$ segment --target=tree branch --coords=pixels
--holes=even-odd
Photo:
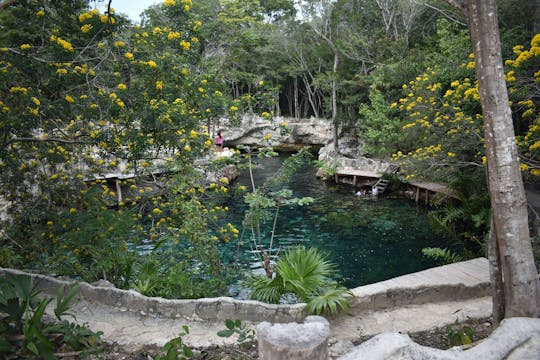
[[[19,142],[56,142],[68,144],[88,144],[92,143],[87,141],[73,140],[58,138],[45,138],[23,137],[16,137],[18,138],[13,138],[8,141],[4,144],[4,148],[10,145],[11,144]]]

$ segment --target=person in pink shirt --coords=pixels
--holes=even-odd
[[[218,152],[222,152],[223,150],[223,138],[221,134],[221,132],[218,132],[215,138],[215,151]]]

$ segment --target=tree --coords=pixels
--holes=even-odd
[[[488,175],[488,183],[491,201],[492,217],[490,263],[493,286],[501,283],[497,279],[504,279],[502,292],[494,290],[494,320],[499,321],[503,314],[499,312],[504,309],[504,318],[520,316],[537,317],[540,310],[539,287],[529,234],[526,196],[521,175],[507,90],[505,84],[498,24],[496,0],[448,0],[446,1],[462,10],[466,17],[471,36],[475,58],[480,97],[484,119],[484,126]],[[500,293],[504,293],[504,299],[498,298]],[[502,274],[497,271],[500,267]]]

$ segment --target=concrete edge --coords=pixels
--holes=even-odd
[[[55,295],[58,289],[63,285],[67,290],[80,283],[79,297],[88,301],[118,308],[137,313],[144,313],[149,315],[173,318],[181,318],[191,321],[201,321],[235,319],[254,322],[269,321],[278,323],[303,321],[306,316],[304,303],[287,305],[269,304],[252,300],[239,300],[228,297],[193,299],[167,299],[156,297],[148,297],[132,290],[125,290],[109,287],[94,286],[85,282],[63,280],[44,275],[25,272],[13,269],[0,268],[0,274],[5,273],[30,276],[44,294]]]
[[[181,318],[190,321],[210,321],[232,319],[256,322],[266,321],[278,323],[303,321],[307,315],[305,309],[305,303],[293,304],[269,304],[252,300],[240,300],[228,297],[193,299],[167,299],[156,297],[148,297],[132,290],[124,290],[111,287],[96,286],[83,282],[64,280],[40,274],[30,273],[14,269],[0,268],[0,273],[31,276],[43,292],[50,295],[55,295],[59,286],[70,288],[79,282],[81,286],[79,296],[90,302],[102,304],[137,313],[174,318]],[[411,305],[421,305],[425,303],[466,300],[490,295],[490,280],[462,281],[454,278],[426,277],[421,274],[429,274],[431,269],[423,271],[352,289],[352,294],[349,298],[350,307],[349,312],[357,313],[395,308]],[[433,269],[443,270],[458,266],[452,264]]]
[[[352,295],[350,299],[350,309],[356,312],[381,310],[385,309],[436,302],[459,301],[490,296],[490,289],[491,285],[488,272],[486,279],[468,279],[464,281],[453,277],[449,270],[458,268],[462,264],[470,263],[472,261],[483,262],[487,268],[487,259],[479,258],[459,263],[451,264],[397,277],[389,280],[351,289]],[[421,279],[425,274],[434,274],[433,269],[437,269],[439,273],[448,270],[449,274],[448,278],[438,276],[436,283],[428,277]]]

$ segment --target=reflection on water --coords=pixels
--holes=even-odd
[[[434,232],[428,220],[424,209],[417,209],[415,203],[408,200],[390,199],[381,196],[375,203],[370,197],[360,198],[354,196],[353,188],[347,185],[328,183],[315,178],[316,169],[312,166],[305,166],[285,187],[290,189],[296,197],[312,197],[316,200],[312,205],[301,207],[284,207],[280,209],[274,243],[274,247],[285,248],[298,245],[317,248],[327,255],[329,260],[336,264],[345,286],[350,288],[383,280],[435,266],[433,262],[422,256],[421,249],[425,247],[452,247],[449,240]],[[265,159],[264,166],[255,170],[255,183],[260,186],[266,177],[276,173],[284,157]],[[229,221],[241,230],[245,207],[241,198],[236,198]],[[240,259],[236,259],[249,268],[255,258],[245,236],[244,244],[240,244]],[[271,226],[270,222],[262,229],[266,242],[270,239]],[[235,256],[239,243],[228,245],[228,256]],[[251,184],[246,170],[237,181],[246,185]]]

